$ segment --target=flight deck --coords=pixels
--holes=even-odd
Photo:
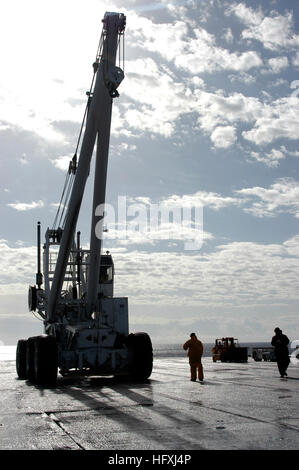
[[[160,450],[181,450],[185,452],[189,450],[299,450],[299,367],[290,363],[287,380],[280,378],[275,362],[256,362],[250,357],[247,363],[214,363],[211,357],[203,357],[204,383],[190,381],[188,359],[183,357],[155,358],[152,375],[144,384],[118,377],[65,377],[59,376],[55,387],[43,387],[17,378],[14,361],[0,361],[1,412],[0,425],[0,450],[99,450],[111,451],[111,456],[115,455],[115,451]]]

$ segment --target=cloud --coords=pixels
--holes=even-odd
[[[280,98],[270,103],[260,104],[259,109],[255,116],[255,121],[254,126],[250,130],[242,132],[243,138],[252,142],[258,145],[268,144],[282,138],[292,140],[297,140],[299,137],[299,129],[296,118],[299,110],[299,99],[294,96],[290,96]]]
[[[128,142],[123,142],[116,146],[112,145],[110,147],[110,153],[111,151],[112,155],[121,156],[126,156],[126,158],[130,155],[136,151],[137,147],[136,145],[127,143]]]
[[[295,57],[293,57],[292,62],[295,67],[299,67],[299,53],[297,50]]]
[[[232,43],[234,38],[231,28],[227,28],[223,35],[224,40],[228,43],[230,44]]]
[[[200,250],[207,241],[214,239],[214,235],[203,229],[203,214],[206,209],[217,211],[232,206],[240,207],[247,201],[242,197],[223,196],[219,193],[203,191],[199,191],[193,194],[173,195],[155,201],[149,197],[129,198],[129,204],[119,202],[117,209],[111,206],[106,205],[106,215],[105,226],[108,230],[105,234],[105,240],[115,240],[123,246],[136,245],[149,245],[161,249],[161,241],[168,241],[168,247],[177,247],[177,249],[194,250]],[[123,212],[127,217],[122,217]]]
[[[168,70],[158,66],[156,62],[151,58],[128,61],[126,68],[126,87],[123,91],[123,95],[134,101],[139,106],[127,104],[121,115],[121,119],[117,120],[121,127],[125,129],[129,128],[153,132],[169,137],[174,133],[176,120],[183,111],[190,112],[190,98],[187,97],[185,88],[183,84],[177,81],[170,75]]]
[[[211,135],[211,141],[214,143],[215,147],[222,148],[226,148],[232,146],[235,142],[237,138],[236,137],[236,128],[232,126],[217,126]]]
[[[250,242],[235,242],[219,245],[211,252],[204,253],[183,251],[177,252],[159,251],[153,252],[138,250],[111,250],[116,268],[115,296],[129,296],[131,304],[140,304],[189,307],[194,306],[201,309],[220,308],[230,306],[243,308],[246,301],[246,308],[251,305],[270,306],[282,302],[287,303],[298,298],[298,284],[299,274],[298,251],[299,239],[297,235],[280,244],[266,244]],[[0,243],[1,252],[0,271],[1,276],[0,295],[27,293],[28,284],[34,282],[36,267],[36,247],[11,247],[5,242]]]
[[[41,200],[37,201],[33,201],[30,203],[23,203],[19,202],[15,203],[10,203],[6,205],[10,207],[18,211],[26,211],[38,208],[44,207],[44,202]]]
[[[268,188],[259,187],[245,188],[234,192],[246,197],[249,200],[256,201],[252,203],[251,207],[244,208],[244,211],[252,214],[257,217],[273,217],[281,213],[291,213],[294,217],[299,218],[299,182],[298,182],[292,178],[280,178]]]
[[[159,134],[165,137],[171,137],[179,131],[177,125],[180,116],[193,114],[193,128],[197,124],[210,138],[215,147],[224,148],[232,146],[237,140],[237,131],[236,124],[241,123],[254,124],[263,111],[263,104],[258,98],[245,96],[241,93],[233,93],[227,96],[222,89],[215,92],[204,91],[204,83],[192,79],[187,85],[177,80],[168,70],[158,66],[153,59],[145,59],[132,62],[128,64],[127,79],[127,86],[122,94],[134,101],[136,105],[130,104],[118,110],[116,133],[122,134],[122,128],[126,132],[130,131],[136,135],[140,135],[137,131],[146,131]],[[245,134],[245,138],[250,138],[250,134]],[[146,93],[143,92],[146,86]]]
[[[255,51],[237,52],[230,52],[229,50],[217,45],[215,36],[211,34],[203,28],[193,27],[191,36],[187,21],[176,21],[173,23],[154,23],[148,19],[144,18],[136,18],[136,27],[131,34],[132,39],[136,45],[161,55],[166,60],[175,64],[177,68],[182,69],[190,74],[207,73],[224,70],[243,71],[247,71],[252,68],[259,67],[263,64],[259,54]]]
[[[295,246],[298,246],[298,240],[291,239],[284,244],[262,244],[250,242],[236,242],[220,245],[211,253],[197,254],[159,252],[153,253],[138,251],[123,253],[116,256],[114,261],[118,269],[119,278],[115,281],[118,294],[124,294],[126,290],[134,303],[147,303],[190,306],[195,305],[199,308],[228,305],[261,304],[265,303],[270,305],[276,302],[287,302],[291,299],[298,299],[298,278],[299,270],[298,255],[295,251]],[[130,264],[129,259],[134,259],[134,264]]]
[[[226,11],[227,16],[228,15],[234,13],[245,25],[250,26],[254,26],[257,24],[261,24],[262,21],[264,16],[261,7],[255,10],[253,8],[247,7],[244,3],[240,3],[238,4],[234,2]]]
[[[289,62],[287,57],[285,56],[281,56],[283,57],[277,57],[269,59],[268,63],[272,72],[275,73],[280,73],[281,71],[289,66]]]
[[[232,83],[237,82],[246,83],[244,84],[249,84],[249,85],[255,82],[256,81],[256,77],[246,72],[239,72],[241,73],[234,74],[230,74],[228,77]]]
[[[56,159],[52,159],[50,160],[53,165],[57,168],[63,171],[64,171],[68,170],[70,162],[72,159],[73,158],[67,155],[65,156],[61,156]]]
[[[208,91],[203,81],[198,82],[194,77],[184,82],[166,68],[156,62],[152,58],[135,60],[128,63],[127,79],[123,94],[134,102],[122,107],[117,110],[117,126],[116,130],[119,134],[130,131],[136,135],[142,130],[159,134],[169,138],[179,131],[179,118],[185,114],[195,119],[193,126],[197,123],[202,131],[208,135],[216,148],[227,148],[237,143],[237,125],[246,124],[247,129],[242,131],[239,137],[258,145],[270,144],[280,138],[295,140],[299,138],[299,130],[295,116],[298,114],[299,99],[291,95],[274,100],[268,93],[264,101],[254,96],[246,96],[239,92],[226,93],[224,90]],[[285,57],[275,59],[268,61],[274,72],[286,65]],[[233,76],[233,81],[237,80],[252,83],[256,78],[242,72],[240,76]]]
[[[288,254],[289,255],[298,257],[299,249],[299,235],[297,235],[284,242],[283,245],[285,248]]]
[[[240,93],[235,92],[227,96],[221,89],[215,93],[200,91],[195,93],[197,99],[194,104],[194,109],[199,114],[198,123],[203,130],[211,135],[217,143],[225,143],[225,147],[231,145],[235,142],[235,126],[238,122],[249,123],[254,123],[262,110],[263,105],[258,98],[252,97],[247,97]],[[219,128],[213,136],[213,133],[219,125]]]
[[[199,193],[194,195],[173,196],[155,201],[148,197],[129,198],[129,205],[126,200],[118,201],[117,212],[113,206],[106,205],[106,215],[105,226],[108,230],[105,234],[105,238],[111,240],[113,239],[122,245],[147,245],[145,244],[160,246],[160,241],[166,241],[169,246],[177,246],[178,241],[184,242],[184,248],[191,250],[199,250],[204,242],[213,238],[213,234],[203,231],[203,217],[202,204],[203,200],[209,200],[209,203],[218,209],[228,203],[221,196],[214,194],[210,194],[210,200],[208,193],[200,195]]]
[[[242,37],[245,39],[260,41],[266,49],[273,50],[278,50],[286,48],[296,48],[299,44],[299,35],[295,34],[294,29],[294,24],[292,12],[288,11],[283,15],[275,11],[271,11],[270,16],[265,16],[261,7],[254,9],[242,3],[233,3],[226,11],[227,14],[234,14],[246,27],[242,32]]]
[[[132,11],[128,15],[128,25],[126,33],[126,42],[129,52],[125,65],[125,81],[120,88],[121,99],[114,103],[111,133],[117,137],[140,137],[146,132],[169,138],[179,134],[180,117],[185,116],[193,119],[190,125],[193,130],[199,129],[209,136],[215,148],[229,148],[242,139],[261,145],[272,142],[279,138],[298,139],[298,127],[293,116],[297,111],[297,103],[288,98],[263,103],[260,99],[235,92],[229,94],[221,90],[207,91],[207,80],[199,75],[227,71],[234,82],[253,83],[257,78],[248,72],[263,67],[263,60],[256,50],[232,51],[223,46],[223,33],[227,41],[231,42],[232,32],[229,27],[219,33],[222,43],[218,44],[218,37],[188,18],[186,10],[180,20],[165,23],[152,20]],[[26,58],[26,70],[30,70],[30,76],[19,87],[4,74],[2,80],[8,90],[0,88],[1,110],[8,126],[14,124],[46,139],[57,141],[68,149],[79,123],[82,119],[84,108],[83,92],[89,83],[86,51],[78,39],[72,47],[69,63],[79,63],[83,65],[73,75],[73,69],[65,64],[65,51],[67,47],[65,28],[58,29],[53,42],[47,39],[47,25],[42,22],[38,27],[42,30],[41,41],[49,59],[48,68],[41,70],[34,57]],[[261,9],[254,10],[235,2],[226,12],[238,16],[248,30],[266,19]],[[276,74],[286,66],[288,58],[284,55],[268,59],[269,69]],[[58,169],[67,169],[67,157],[59,157],[52,162]],[[34,42],[34,35],[25,35],[27,51]],[[93,44],[96,34],[89,29],[86,39]],[[80,13],[77,6],[73,12],[74,20],[79,21]],[[246,129],[238,133],[239,124],[246,124]],[[285,15],[286,20],[291,24],[291,16]],[[19,23],[21,33],[25,26]],[[12,49],[16,47],[18,43],[12,43]],[[41,46],[37,44],[37,53]],[[44,16],[39,9],[38,14]]]
[[[299,157],[299,151],[289,151],[283,146],[282,145],[282,149],[290,155],[295,157]]]
[[[222,196],[220,194],[213,192],[201,191],[195,192],[197,193],[182,195],[184,196],[173,195],[163,200],[162,203],[170,207],[174,206],[183,207],[197,207],[210,208],[214,210],[218,210],[232,205],[239,205],[239,200],[237,198]]]
[[[280,161],[286,158],[285,156],[285,152],[281,150],[276,149],[272,149],[270,152],[262,154],[262,156],[260,153],[253,151],[251,153],[251,157],[256,160],[256,161],[261,162],[266,164],[266,166],[275,168],[278,167]]]
[[[187,209],[196,208],[209,209],[217,211],[230,207],[238,207],[244,211],[258,217],[274,217],[282,213],[287,213],[299,218],[299,182],[292,178],[279,178],[268,188],[257,186],[249,188],[244,188],[234,191],[235,196],[224,196],[216,192],[199,191],[193,194],[177,195],[175,194],[160,200],[158,206],[160,208],[165,208],[170,211],[174,208],[183,208]],[[140,203],[140,208],[146,210],[147,207],[155,206],[155,204],[149,197],[141,198],[131,199],[132,204],[136,201],[136,211]],[[211,234],[206,233],[206,240],[214,238]],[[169,230],[167,223],[163,229]],[[193,231],[189,232],[184,233],[191,235]]]
[[[35,282],[36,262],[36,247],[22,247],[24,246],[11,247],[7,241],[1,239],[0,244],[1,253],[0,270],[0,293],[5,295],[12,294],[27,293],[28,284]]]

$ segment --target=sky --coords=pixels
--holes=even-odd
[[[0,344],[9,345],[42,331],[42,322],[28,311],[27,286],[35,284],[36,262],[36,222],[41,221],[42,233],[53,224],[70,160],[74,154],[92,75],[92,68],[102,28],[102,18],[107,10],[126,14],[124,77],[113,105],[106,201],[118,216],[120,200],[126,203],[128,227],[113,223],[104,234],[104,248],[111,251],[115,266],[115,295],[129,298],[130,331],[147,331],[154,343],[183,343],[194,330],[204,342],[213,342],[217,337],[234,336],[241,342],[269,341],[278,325],[291,340],[299,339],[298,303],[299,251],[298,111],[299,105],[299,3],[292,1],[232,1],[200,0],[161,2],[130,0],[107,2],[100,0],[43,0],[10,0],[1,2],[0,27],[0,203],[1,219],[0,242]],[[77,230],[81,230],[83,246],[89,246],[93,165],[82,204]],[[150,215],[158,207],[193,215],[194,224],[189,226],[174,218],[152,227]]]

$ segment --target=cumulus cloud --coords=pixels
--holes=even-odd
[[[239,3],[234,2],[226,11],[227,16],[228,15],[234,13],[245,25],[250,26],[254,26],[261,23],[264,17],[261,6],[257,9],[255,10],[252,8],[248,7],[243,3]]]
[[[276,57],[269,59],[268,63],[270,68],[273,73],[279,73],[284,69],[288,67],[289,63],[288,59],[286,56],[282,56],[280,57]]]
[[[158,67],[157,63],[153,59],[147,58],[134,61],[128,61],[126,68],[127,85],[122,94],[138,103],[139,106],[129,104],[122,115],[122,127],[126,128],[141,129],[164,135],[168,137],[173,134],[175,127],[175,122],[182,111],[183,105],[187,113],[190,108],[188,102],[191,100],[187,98],[185,88],[183,84],[173,79],[167,70]]]
[[[219,89],[217,93],[205,92],[200,92],[196,93],[197,100],[194,104],[194,109],[199,113],[198,122],[201,128],[210,135],[215,144],[226,147],[233,144],[236,140],[236,132],[235,125],[241,122],[250,124],[255,122],[263,106],[259,99],[254,97],[247,97],[241,93],[233,93],[227,96]]]
[[[258,145],[268,144],[280,138],[296,140],[299,135],[296,117],[299,106],[299,98],[291,95],[273,100],[269,94],[263,100],[254,96],[247,96],[239,92],[226,93],[222,90],[212,91],[207,90],[204,82],[193,77],[184,83],[166,68],[160,65],[151,58],[128,62],[128,66],[126,87],[123,93],[134,101],[135,105],[131,104],[120,110],[117,121],[119,125],[118,132],[143,130],[160,134],[170,138],[177,130],[177,124],[179,117],[193,113],[201,130],[209,136],[215,147],[224,148],[232,146],[237,140],[237,126],[242,123],[247,125],[247,130],[243,130],[240,135],[244,139]],[[287,65],[287,57],[271,58],[269,64],[275,73]],[[232,81],[237,80],[252,83],[256,78],[242,72],[240,76],[232,75]]]
[[[136,44],[146,48],[150,51],[158,53],[168,61],[172,62],[179,68],[183,69],[187,72],[192,74],[205,72],[209,73],[222,70],[247,71],[252,68],[261,66],[263,62],[260,56],[256,51],[236,52],[230,52],[228,49],[218,46],[215,36],[203,28],[194,27],[191,36],[186,22],[182,21],[166,24],[156,24],[145,18],[139,18],[136,27],[132,33],[132,36]]]
[[[242,132],[242,136],[247,140],[258,145],[268,144],[282,138],[293,140],[299,139],[299,129],[297,125],[297,118],[299,107],[299,99],[294,96],[289,96],[287,97],[280,98],[272,102],[260,104],[259,109],[255,116],[255,121],[254,125],[250,130]]]
[[[227,71],[232,80],[252,84],[256,79],[256,75],[248,72],[262,70],[263,61],[257,50],[232,50],[232,31],[230,27],[215,35],[194,21],[188,20],[186,11],[180,19],[165,23],[154,21],[131,10],[128,15],[127,42],[130,52],[125,64],[126,79],[120,88],[121,98],[113,107],[112,134],[116,136],[139,137],[145,132],[161,135],[167,138],[173,137],[178,131],[180,117],[193,114],[194,122],[190,125],[195,130],[197,125],[209,137],[215,148],[228,148],[241,139],[260,145],[272,142],[279,138],[298,139],[298,129],[294,115],[298,110],[297,104],[288,97],[273,101],[270,97],[266,103],[255,97],[236,92],[227,93],[222,90],[208,91],[206,80],[199,75]],[[89,85],[86,51],[77,43],[72,48],[72,55],[69,60],[83,65],[74,75],[72,69],[64,64],[66,44],[61,39],[62,30],[57,30],[54,43],[45,39],[47,29],[42,34],[44,48],[54,69],[49,74],[50,64],[43,73],[33,57],[25,68],[31,70],[30,79],[26,79],[19,88],[3,74],[2,81],[7,84],[7,90],[0,89],[1,111],[9,127],[12,123],[50,140],[58,139],[62,145],[67,145],[74,129],[82,119],[84,108],[81,91]],[[292,18],[290,14],[265,16],[261,8],[252,9],[243,4],[235,3],[226,10],[228,15],[236,15],[245,26],[245,31],[254,31],[255,25],[263,25],[263,37],[272,38],[272,44],[281,43],[279,35],[265,33],[265,24],[282,20],[281,35],[285,25],[283,44],[289,47],[296,43],[296,36],[292,32]],[[286,54],[276,57],[272,57],[265,62],[273,73],[277,73],[287,67],[288,61]],[[66,170],[69,158],[63,156],[52,161],[58,169]],[[239,124],[246,124],[246,130],[238,133]],[[230,43],[230,49],[223,47],[223,33],[226,42]],[[30,44],[34,37],[23,35]],[[76,8],[73,13],[76,20],[80,17]],[[33,75],[42,86],[38,87],[36,81],[32,80]],[[94,39],[88,30],[88,39]],[[63,36],[67,36],[63,27]]]
[[[235,191],[239,195],[244,196],[248,199],[253,201],[251,206],[243,209],[247,212],[258,217],[273,217],[280,213],[289,213],[299,219],[299,183],[292,178],[278,178],[269,188],[259,187],[245,188]]]
[[[217,126],[214,130],[211,135],[211,141],[214,143],[215,147],[222,148],[226,148],[231,146],[235,143],[236,139],[236,128],[232,126]]]
[[[242,32],[242,37],[245,39],[260,41],[266,49],[275,50],[279,50],[283,48],[296,48],[299,44],[299,35],[295,34],[294,29],[294,22],[292,12],[288,11],[283,15],[273,10],[269,16],[265,16],[260,6],[256,9],[249,7],[242,3],[233,3],[227,10],[227,14],[235,14],[246,27]]]

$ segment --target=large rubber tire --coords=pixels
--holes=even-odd
[[[34,382],[35,380],[34,356],[34,352],[36,337],[31,337],[27,340],[26,351],[26,377],[29,381]]]
[[[143,382],[149,378],[152,372],[153,362],[153,353],[152,344],[150,338],[148,334],[143,332],[137,332],[139,333],[129,334],[127,344],[129,352],[129,368],[130,374],[133,379]]]
[[[34,359],[35,379],[36,383],[40,385],[44,385],[55,386],[57,379],[58,356],[57,351],[57,346],[56,341],[54,337],[47,335],[36,337],[34,348]]]
[[[26,360],[27,340],[23,339],[19,340],[18,341],[16,351],[16,369],[19,379],[27,379]]]

